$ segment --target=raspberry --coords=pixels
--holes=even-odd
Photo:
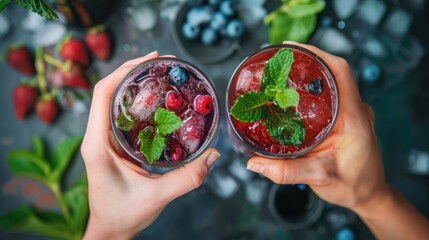
[[[183,149],[180,145],[176,144],[177,145],[173,145],[170,149],[170,153],[169,156],[170,160],[174,162],[177,162],[183,159],[184,153]]]
[[[166,100],[166,105],[167,109],[174,110],[179,108],[182,106],[183,102],[182,98],[178,92],[174,91],[170,91],[167,93]]]
[[[210,95],[200,95],[198,96],[197,96],[194,102],[194,107],[196,111],[204,115],[208,114],[209,113],[213,110],[213,101]]]

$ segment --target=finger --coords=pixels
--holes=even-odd
[[[328,65],[332,72],[335,78],[337,83],[340,96],[341,105],[346,109],[354,108],[356,105],[360,106],[362,101],[360,97],[357,85],[349,65],[345,59],[333,55],[321,50],[317,47],[305,44],[298,43],[290,41],[285,41],[284,44],[289,44],[298,46],[309,50],[314,53],[324,61]]]
[[[105,131],[110,129],[110,104],[113,93],[116,86],[125,74],[138,64],[144,61],[154,58],[158,57],[158,52],[153,52],[145,56],[131,60],[125,63],[120,67],[112,73],[103,79],[98,82],[95,87],[88,122],[88,127],[87,131],[90,130],[90,126],[95,132],[101,133]]]
[[[207,150],[206,152],[197,159],[192,162],[172,171],[168,172],[158,179],[159,183],[159,187],[160,193],[165,200],[170,201],[195,189],[200,186],[203,182],[210,168],[214,163],[220,156],[220,154],[217,150],[212,148]]]
[[[275,159],[270,159],[259,157],[253,157],[248,161],[247,168],[250,170],[263,175],[278,184],[295,184],[302,183],[318,185],[323,185],[328,183],[330,179],[330,170],[319,157],[310,157],[304,158],[283,160]]]

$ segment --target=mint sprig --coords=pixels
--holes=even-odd
[[[305,132],[304,123],[298,112],[294,109],[289,107],[294,107],[298,106],[300,97],[296,89],[288,88],[288,78],[294,59],[293,52],[288,48],[283,48],[276,53],[273,57],[269,59],[268,63],[265,68],[262,75],[260,92],[248,92],[238,98],[231,109],[231,115],[237,120],[245,122],[254,122],[263,119],[268,131],[271,136],[282,144],[293,145],[298,145],[302,143],[305,138]]]
[[[133,129],[135,125],[135,123],[133,119],[128,116],[127,117],[124,113],[120,113],[118,116],[116,121],[117,123],[118,128],[124,131],[129,131]]]
[[[277,52],[273,57],[269,59],[268,63],[265,68],[262,75],[261,87],[261,91],[265,91],[268,86],[275,86],[281,88],[287,88],[288,82],[288,77],[294,58],[292,51],[288,48],[284,48]]]
[[[149,164],[153,164],[155,161],[159,160],[164,149],[165,148],[167,139],[166,136],[171,133],[178,129],[183,123],[179,117],[173,112],[163,108],[158,108],[155,114],[154,120],[155,122],[155,127],[152,131],[149,127],[147,127],[139,132],[139,138],[141,143],[140,150],[145,157]]]
[[[298,145],[302,143],[305,138],[305,133],[304,122],[300,115],[296,111],[291,108],[283,109],[278,107],[272,106],[264,109],[264,115],[265,121],[264,123],[270,135],[277,140],[283,145]]]

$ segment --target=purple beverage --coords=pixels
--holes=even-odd
[[[161,57],[141,63],[127,74],[118,85],[113,96],[111,106],[111,122],[113,131],[118,141],[128,154],[138,161],[152,165],[169,167],[181,165],[197,158],[205,149],[209,147],[217,131],[219,119],[219,108],[217,96],[214,87],[208,78],[194,66],[182,60],[174,58]]]

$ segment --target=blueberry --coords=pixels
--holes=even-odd
[[[220,12],[216,12],[213,16],[210,23],[210,27],[215,30],[219,30],[225,27],[227,23],[227,19],[224,14],[223,14]]]
[[[227,36],[228,36],[235,39],[239,38],[243,35],[244,31],[244,25],[242,21],[237,19],[232,19],[228,24],[226,28],[226,32]]]
[[[380,79],[381,75],[381,71],[380,67],[374,64],[366,65],[362,72],[362,77],[364,81],[370,84],[374,84],[375,83]]]
[[[183,68],[179,66],[173,66],[169,72],[170,83],[175,86],[180,86],[187,83],[189,79],[189,75],[186,69]]]
[[[205,45],[213,45],[218,39],[218,33],[213,29],[209,27],[206,27],[203,31],[201,37],[201,42]]]
[[[214,11],[212,7],[210,6],[198,6],[200,7],[195,7],[190,9],[190,10],[187,14],[187,22],[194,26],[198,26],[209,23],[213,15]]]
[[[200,5],[204,3],[204,0],[188,0],[188,4],[191,6],[196,6]]]
[[[230,17],[234,15],[235,11],[235,6],[232,0],[225,0],[220,3],[220,11],[226,16]]]
[[[190,24],[187,22],[185,22],[182,27],[182,32],[186,39],[193,40],[198,38],[200,33],[200,27],[198,26],[194,26]]]
[[[213,6],[215,7],[218,6],[221,1],[222,0],[208,0],[208,3]]]
[[[322,79],[321,78],[317,78],[313,80],[308,84],[308,89],[312,94],[316,95],[320,95],[323,91]]]

